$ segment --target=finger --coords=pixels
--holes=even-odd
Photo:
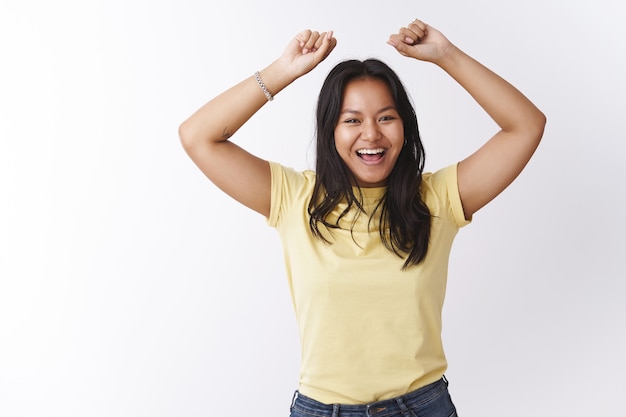
[[[333,36],[333,31],[323,33],[320,37],[320,41],[319,45],[316,49],[316,53],[315,56],[317,63],[321,62],[323,60],[327,57],[337,44],[337,40]]]
[[[425,33],[427,28],[427,25],[422,21],[418,19],[414,19],[407,27],[410,29],[416,28],[420,30]]]
[[[302,47],[302,54],[306,54],[310,51],[314,49],[316,43],[320,36],[319,32],[315,31],[311,32],[309,37]]]
[[[314,45],[312,49],[313,51],[318,50],[326,39],[329,33],[331,33],[331,37],[333,33],[329,32],[322,32],[317,40]]]
[[[311,35],[312,31],[308,29],[302,31],[297,34],[296,38],[299,44],[300,48],[303,48],[306,43],[309,39]]]
[[[405,38],[404,41],[409,44],[413,44],[417,43],[426,36],[426,31],[421,29],[416,25],[410,25],[410,28],[401,28],[399,31],[400,34],[404,35]]]
[[[419,19],[415,19],[405,27],[407,28],[401,28],[399,32],[406,36],[405,42],[412,44],[419,43],[419,41],[427,35],[427,25]]]
[[[420,37],[419,34],[418,34],[414,32],[409,29],[402,27],[404,28],[400,28],[398,32],[401,37],[402,41],[406,43],[411,45],[416,43],[419,42]]]

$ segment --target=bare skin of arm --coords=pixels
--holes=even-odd
[[[253,155],[230,141],[230,137],[266,103],[267,99],[253,75],[214,98],[199,109],[179,127],[179,135],[185,151],[199,168],[212,182],[226,193],[246,206],[267,217],[270,212],[270,191],[271,183],[269,163]],[[301,76],[309,72],[325,59],[335,46],[336,41],[331,32],[320,33],[306,30],[299,33],[289,44],[281,57],[260,72],[261,79],[271,93],[275,95]]]
[[[546,120],[544,115],[537,107],[512,85],[456,47],[436,29],[416,19],[408,26],[400,29],[398,33],[391,35],[388,43],[393,46],[403,55],[424,61],[432,62],[444,70],[464,88],[499,126],[500,130],[475,152],[458,164],[458,186],[466,220],[510,185],[523,169],[535,151],[542,137]]]

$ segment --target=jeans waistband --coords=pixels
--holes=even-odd
[[[411,415],[408,408],[420,405],[426,403],[440,395],[442,392],[447,390],[448,382],[444,375],[440,380],[416,390],[400,396],[367,404],[324,404],[303,395],[296,391],[293,399],[291,409],[296,408],[302,413],[313,416],[326,417],[383,417],[400,413],[408,416]]]

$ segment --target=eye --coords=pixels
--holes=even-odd
[[[350,118],[352,119],[348,119],[344,120],[344,123],[352,124],[359,123],[359,120],[355,118]]]
[[[379,121],[383,121],[382,122],[394,120],[396,119],[396,117],[389,115],[384,116],[380,117]]]

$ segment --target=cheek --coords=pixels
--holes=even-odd
[[[400,124],[399,126],[394,126],[392,133],[391,131],[389,137],[394,139],[393,140],[396,142],[404,143],[404,130],[403,125]]]
[[[394,164],[402,151],[404,147],[404,130],[402,126],[397,126],[391,131],[389,133],[388,137],[392,145],[393,153]]]
[[[335,157],[340,160],[345,164],[346,162],[345,147],[343,144],[341,135],[336,130],[332,144],[334,148],[329,151],[334,155],[331,157]]]
[[[343,154],[347,152],[349,153],[351,143],[349,139],[341,129],[336,129],[334,133],[334,140],[335,148],[339,154]]]

